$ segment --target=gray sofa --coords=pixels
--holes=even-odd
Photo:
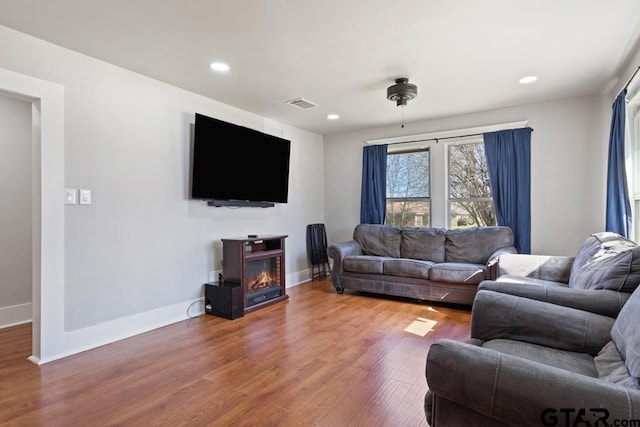
[[[450,230],[434,228],[397,227],[384,225],[360,224],[354,230],[352,241],[331,244],[328,248],[328,254],[332,262],[331,279],[337,293],[343,293],[345,289],[418,299],[472,305],[479,282],[496,277],[497,259],[501,254],[515,253],[512,230],[507,227],[479,227]]]
[[[589,236],[574,257],[513,254],[501,256],[498,263],[498,276],[496,280],[482,282],[479,286],[479,290],[490,290],[558,304],[609,316],[615,317],[640,282],[640,246],[618,234],[610,232],[599,232]]]
[[[616,319],[564,306],[481,289],[477,294],[472,311],[471,338],[463,342],[444,339],[435,342],[429,349],[426,366],[426,377],[429,389],[425,398],[425,413],[430,427],[447,426],[625,425],[640,419],[640,329],[637,324],[640,317],[640,289],[634,292]]]

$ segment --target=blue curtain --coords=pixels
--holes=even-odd
[[[605,230],[617,233],[628,238],[630,233],[632,217],[626,178],[624,151],[625,141],[626,102],[625,97],[627,92],[626,89],[619,94],[614,103],[611,123],[608,156],[607,190],[606,207],[606,225]]]
[[[365,146],[363,150],[362,177],[361,199],[360,222],[363,224],[384,224],[386,211],[385,207],[386,199],[386,174],[387,144],[377,145]]]
[[[531,145],[532,128],[522,128],[488,133],[484,134],[485,151],[490,181],[498,225],[510,226],[514,235],[514,245],[519,253],[531,253],[530,173]]]

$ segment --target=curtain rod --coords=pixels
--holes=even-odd
[[[437,144],[440,140],[453,139],[462,138],[474,136],[481,136],[485,133],[473,133],[475,134],[470,134],[454,136],[450,136],[435,138],[418,139],[416,140],[404,141],[389,143],[386,145],[394,145],[412,143],[419,142],[436,141]],[[366,145],[370,145],[368,142]],[[533,129],[532,127],[532,131],[533,133]]]
[[[631,76],[627,81],[623,88],[622,88],[618,94],[618,95],[625,90],[626,90],[636,76],[640,70],[640,66],[638,66]]]

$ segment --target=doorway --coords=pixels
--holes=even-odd
[[[0,205],[0,265],[0,328],[8,327],[31,322],[32,314],[32,245],[31,180],[32,176],[31,143],[32,139],[31,106],[29,102],[9,96],[0,96],[0,180],[0,199],[4,200]]]
[[[63,87],[55,83],[0,68],[0,96],[7,96],[25,101],[31,104],[32,194],[32,354],[29,358],[34,364],[41,364],[64,356],[64,210],[63,199],[64,177],[64,112]]]

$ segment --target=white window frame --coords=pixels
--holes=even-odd
[[[630,106],[628,113],[628,118],[631,118],[632,123],[626,128],[629,132],[629,138],[633,153],[632,160],[631,172],[632,179],[628,179],[629,192],[633,196],[631,205],[632,217],[632,228],[631,232],[632,239],[636,242],[640,242],[640,220],[637,216],[640,212],[640,107],[640,93],[636,98],[638,103],[634,107]]]

